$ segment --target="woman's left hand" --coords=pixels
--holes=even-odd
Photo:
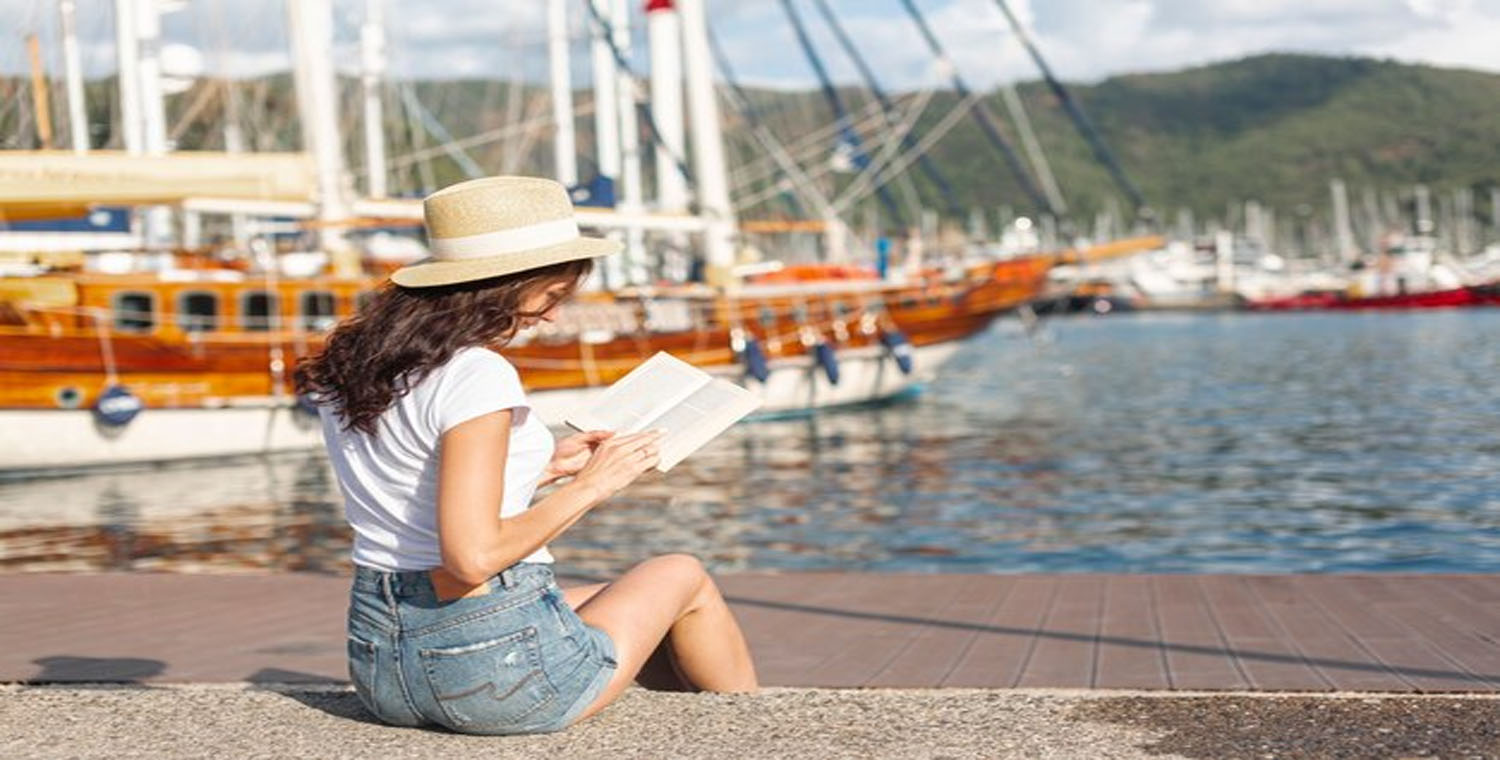
[[[589,461],[594,451],[601,443],[614,435],[613,431],[598,430],[581,433],[569,436],[558,441],[554,454],[545,471],[542,480],[544,484],[577,474]]]

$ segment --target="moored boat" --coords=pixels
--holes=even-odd
[[[183,270],[149,275],[60,274],[0,279],[0,471],[49,470],[196,457],[228,456],[317,447],[318,428],[290,388],[296,360],[318,349],[327,328],[355,311],[384,280],[374,277],[259,278],[228,270]],[[1052,258],[1039,256],[972,267],[956,277],[933,272],[903,284],[868,278],[751,284],[728,290],[691,286],[586,294],[565,308],[558,322],[524,334],[502,351],[521,370],[539,414],[550,422],[660,349],[754,389],[769,414],[880,400],[908,392],[926,379],[966,338],[985,328],[997,315],[1036,296]]]
[[[1483,287],[1461,287],[1441,290],[1387,295],[1364,296],[1352,295],[1345,291],[1323,291],[1249,302],[1248,307],[1253,310],[1263,311],[1350,310],[1451,308],[1493,304],[1497,303],[1492,286],[1488,289]]]

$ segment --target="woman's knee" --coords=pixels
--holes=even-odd
[[[708,577],[707,570],[701,561],[694,555],[683,553],[676,553],[656,556],[642,563],[643,566],[651,566],[655,571],[667,573],[675,578],[684,580],[699,581]]]
[[[653,557],[641,565],[652,565],[654,570],[668,575],[672,582],[679,584],[691,592],[695,601],[706,593],[717,594],[717,588],[703,563],[695,556],[683,553],[675,553]]]

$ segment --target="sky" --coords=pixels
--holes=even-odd
[[[1060,77],[1070,81],[1094,81],[1120,73],[1168,70],[1273,51],[1368,56],[1500,72],[1500,0],[1008,0]],[[421,78],[546,76],[544,0],[383,0],[392,75]],[[284,0],[181,0],[165,4],[181,8],[163,16],[164,41],[171,66],[181,73],[256,75],[289,67]],[[780,0],[707,0],[711,24],[742,84],[788,88],[816,87],[814,72],[798,48]],[[994,0],[916,0],[968,85],[985,90],[1000,81],[1036,79],[1036,69],[1007,26]],[[824,0],[832,7],[887,89],[915,89],[948,83],[898,0]],[[15,74],[28,70],[23,36],[34,32],[41,38],[47,69],[61,71],[56,0],[0,0],[0,26],[7,31],[0,46],[0,72]],[[80,43],[87,73],[98,75],[112,72],[114,0],[76,0]],[[341,69],[353,73],[359,62],[357,41],[368,0],[333,0],[335,19],[334,60]],[[791,0],[807,24],[834,79],[857,83],[858,72],[840,52],[812,0]],[[583,0],[569,0],[576,43],[575,85],[588,81]],[[636,20],[636,71],[646,72],[645,35],[640,0],[628,0]]]

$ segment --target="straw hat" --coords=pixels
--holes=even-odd
[[[439,190],[424,199],[423,210],[431,257],[394,271],[390,279],[403,287],[428,287],[484,279],[578,259],[598,257],[618,252],[622,247],[618,241],[580,236],[569,194],[562,184],[543,178],[504,176],[469,180]]]

